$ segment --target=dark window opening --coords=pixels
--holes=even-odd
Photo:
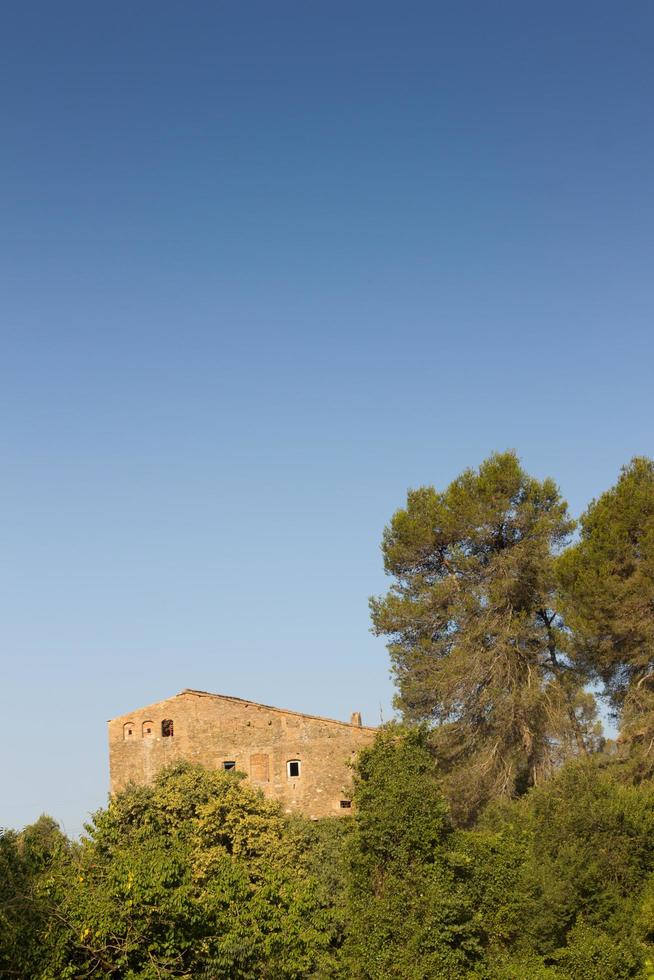
[[[300,760],[292,760],[287,763],[287,773],[289,778],[298,778],[300,775]]]
[[[128,733],[126,734],[131,735],[133,734],[133,733],[132,729],[128,729]]]
[[[230,760],[228,761],[224,761],[222,765],[223,765],[223,769],[227,771],[234,770],[235,770],[236,766],[236,762],[234,760]]]
[[[166,719],[162,721],[161,729],[162,737],[172,737],[174,734],[174,728],[173,721],[169,719]]]
[[[346,809],[351,808],[352,804],[350,800],[341,800],[340,803],[340,808]]]

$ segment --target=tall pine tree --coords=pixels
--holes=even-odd
[[[646,768],[654,769],[654,461],[646,458],[636,458],[624,468],[616,485],[591,503],[581,520],[581,539],[561,556],[558,567],[566,619],[574,629],[576,658],[604,684],[604,691],[615,714],[621,721],[623,739],[629,741]]]
[[[513,451],[492,455],[477,471],[467,470],[442,493],[430,486],[409,491],[406,507],[397,511],[385,531],[382,546],[386,571],[395,580],[385,597],[370,599],[374,633],[390,636],[389,650],[398,691],[395,703],[407,721],[427,721],[433,725],[433,740],[457,817],[465,822],[493,797],[518,794],[534,784],[564,756],[586,751],[587,731],[594,718],[594,701],[582,691],[583,679],[566,656],[567,636],[555,605],[555,557],[575,526],[553,480],[538,481],[526,474]]]

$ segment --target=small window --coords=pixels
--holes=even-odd
[[[227,771],[236,770],[236,761],[233,760],[223,761],[222,765],[224,770]]]
[[[287,762],[287,774],[288,778],[296,778],[300,777],[301,765],[300,760],[291,760]]]
[[[173,720],[167,719],[162,721],[161,727],[161,731],[162,737],[172,737],[174,734],[174,727]]]
[[[124,724],[123,729],[123,735],[124,739],[128,739],[133,736],[135,728],[135,724],[133,722],[129,722]]]
[[[147,738],[153,736],[154,726],[153,722],[148,720],[142,723],[142,737]]]
[[[340,808],[344,809],[348,809],[351,808],[352,804],[350,800],[347,800],[343,799],[341,800],[340,801]]]

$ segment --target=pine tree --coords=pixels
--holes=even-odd
[[[631,743],[646,765],[654,766],[654,460],[637,458],[624,468],[616,485],[591,503],[581,520],[580,541],[559,558],[558,569],[566,617],[575,634],[575,654],[580,664],[604,684],[604,691],[615,714],[622,721],[622,737]]]
[[[430,486],[409,491],[406,507],[397,511],[385,531],[382,546],[386,572],[396,579],[386,596],[370,600],[374,633],[390,636],[389,650],[398,691],[395,702],[407,722],[427,721],[434,726],[433,739],[457,818],[466,821],[492,797],[518,794],[534,784],[564,756],[586,751],[587,730],[594,720],[594,701],[582,692],[583,679],[566,656],[567,636],[555,606],[555,557],[575,526],[553,480],[538,481],[526,474],[513,451],[491,456],[477,471],[467,470],[442,493]]]

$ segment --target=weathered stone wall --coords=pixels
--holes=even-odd
[[[355,712],[353,724],[287,711],[231,697],[187,690],[175,696],[114,719],[109,724],[110,780],[112,793],[120,791],[131,781],[140,784],[150,782],[159,769],[177,760],[186,760],[219,770],[227,762],[234,762],[266,796],[280,801],[288,812],[299,812],[310,817],[347,814],[351,811],[340,804],[350,798],[353,775],[347,765],[362,747],[373,742],[375,729],[360,726]],[[163,721],[173,721],[173,736],[164,737],[162,731]],[[299,762],[299,775],[295,775],[289,762]]]

